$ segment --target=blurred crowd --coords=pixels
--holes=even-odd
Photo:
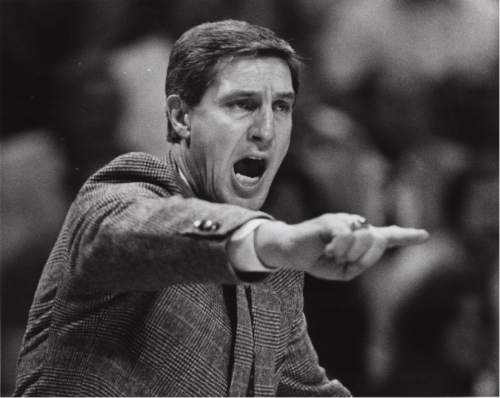
[[[168,57],[173,41],[186,29],[202,21],[236,18],[270,27],[293,44],[305,61],[290,148],[264,209],[279,219],[293,223],[328,212],[360,213],[374,225],[394,224],[427,228],[432,239],[425,245],[391,251],[379,264],[348,284],[305,278],[305,309],[310,333],[323,367],[331,377],[340,378],[355,395],[386,396],[449,396],[498,395],[498,265],[498,86],[498,0],[119,0],[5,0],[0,3],[1,71],[1,395],[12,393],[16,359],[34,289],[67,210],[80,185],[94,171],[123,151],[145,151],[161,157],[167,151],[163,88]]]

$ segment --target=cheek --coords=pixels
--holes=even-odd
[[[277,150],[279,154],[279,158],[282,160],[288,151],[290,145],[291,133],[290,131],[291,127],[287,129],[285,129],[279,134],[277,136]]]
[[[191,148],[193,152],[197,154],[197,158],[202,159],[204,163],[210,163],[216,154],[223,141],[223,136],[220,128],[213,120],[202,119],[204,120],[192,124],[191,143]]]
[[[203,139],[198,142],[199,150],[203,152],[204,162],[204,166],[207,170],[208,179],[213,179],[214,182],[227,178],[227,172],[232,166],[231,161],[235,148],[238,146],[240,134],[231,126],[224,125],[220,123],[216,126],[212,125],[210,131],[204,135]]]

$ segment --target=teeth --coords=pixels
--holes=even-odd
[[[237,178],[241,183],[246,185],[255,184],[261,178],[259,177],[251,177],[243,175],[239,173],[235,173],[235,174]]]

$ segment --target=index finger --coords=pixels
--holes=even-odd
[[[422,229],[408,228],[404,228],[397,226],[388,226],[386,227],[378,227],[380,234],[386,239],[388,248],[392,247],[413,245],[423,243],[428,240],[429,234],[426,230]]]

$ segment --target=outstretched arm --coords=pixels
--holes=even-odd
[[[376,263],[383,255],[388,248],[423,243],[428,239],[429,235],[425,230],[409,228],[402,228],[397,226],[379,227],[369,225],[359,228],[354,227],[360,224],[360,216],[342,213],[324,215],[295,225],[291,225],[281,222],[265,222],[255,231],[255,244],[256,252],[261,261],[271,268],[290,269],[303,271],[319,278],[333,280],[350,280],[357,276]]]

